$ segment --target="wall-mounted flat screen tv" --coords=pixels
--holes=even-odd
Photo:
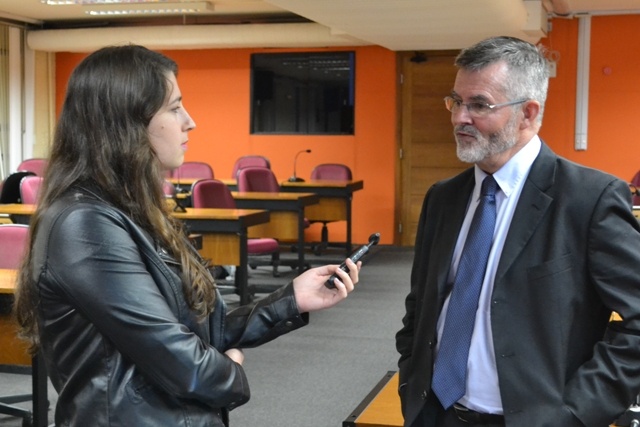
[[[338,135],[354,133],[355,52],[349,51],[334,52],[280,53],[261,53],[251,55],[251,134],[298,134],[321,135],[333,134]]]

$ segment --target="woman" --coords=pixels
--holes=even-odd
[[[332,265],[309,270],[284,287],[254,304],[228,312],[203,261],[189,244],[179,224],[171,218],[161,189],[164,173],[182,164],[189,133],[196,126],[184,108],[176,77],[177,65],[169,58],[139,46],[106,47],[86,57],[72,73],[57,129],[38,207],[32,219],[30,250],[20,274],[15,310],[24,335],[32,342],[32,350],[40,349],[46,361],[48,373],[59,395],[55,416],[56,426],[225,426],[227,411],[250,399],[241,348],[257,346],[308,323],[307,312],[328,308],[345,298],[358,280],[359,266],[348,260],[349,275]],[[341,279],[333,291],[323,284],[333,272]]]

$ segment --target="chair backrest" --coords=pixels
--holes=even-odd
[[[280,186],[272,170],[262,167],[249,167],[247,168],[243,168],[239,170],[237,182],[238,190],[242,192],[280,192]]]
[[[631,181],[630,183],[637,188],[640,189],[640,171],[638,171],[634,176]],[[633,206],[637,206],[640,205],[640,196],[638,195],[634,195],[633,194],[632,199]]]
[[[28,242],[28,236],[29,228],[27,225],[15,224],[0,224],[0,268],[7,269],[15,269],[19,268],[25,253]]]
[[[214,179],[214,172],[212,168],[209,164],[202,162],[185,162],[180,166],[172,171],[172,178],[189,178],[210,179]]]
[[[21,200],[23,204],[35,204],[37,203],[39,191],[42,185],[43,177],[39,176],[32,175],[30,176],[25,176],[20,182],[20,194]]]
[[[45,169],[47,165],[47,159],[41,158],[32,158],[30,159],[26,159],[21,162],[18,166],[17,171],[29,171],[34,173],[39,176],[43,176]]]
[[[351,171],[349,167],[343,164],[331,163],[326,163],[324,164],[319,164],[312,170],[311,177],[312,180],[343,180],[348,181],[352,180],[352,175]]]
[[[248,167],[261,167],[265,168],[270,169],[270,161],[266,157],[259,155],[246,155],[237,159],[234,165],[232,173],[232,179],[237,179],[239,170]]]
[[[196,181],[191,188],[192,207],[197,208],[227,208],[232,209],[236,208],[236,203],[227,185],[221,181],[213,179],[205,179]]]
[[[20,172],[15,172],[9,175],[4,181],[2,186],[2,190],[0,194],[0,204],[13,203],[21,203],[20,184],[23,178],[27,176],[32,176],[36,173],[29,171],[22,171]]]

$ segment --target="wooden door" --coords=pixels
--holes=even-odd
[[[399,190],[401,200],[398,204],[400,208],[399,241],[401,246],[414,246],[418,221],[424,196],[431,185],[437,181],[457,174],[470,166],[457,160],[455,142],[449,113],[445,108],[443,98],[450,94],[453,87],[457,70],[453,63],[458,52],[447,51],[424,52],[423,61],[414,52],[404,52],[399,54],[401,78],[400,123],[401,143]]]

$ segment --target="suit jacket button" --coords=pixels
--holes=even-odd
[[[423,400],[426,400],[427,396],[427,391],[422,391],[420,398]]]

